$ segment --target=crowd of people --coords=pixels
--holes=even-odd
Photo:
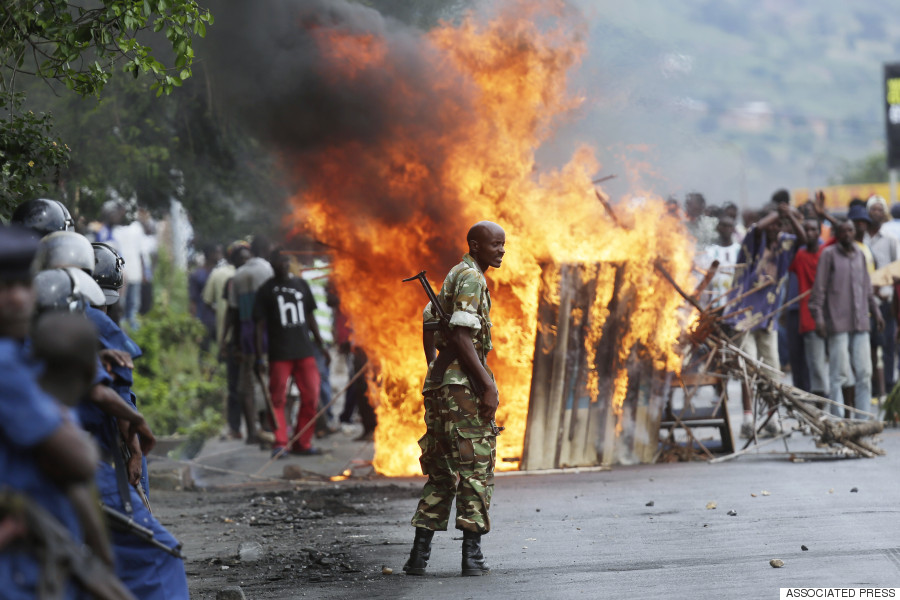
[[[686,228],[696,241],[695,269],[698,279],[709,279],[700,299],[703,306],[720,311],[730,332],[748,356],[789,374],[795,387],[833,401],[829,406],[835,415],[861,419],[877,416],[884,399],[896,383],[897,355],[898,287],[887,266],[900,259],[900,203],[889,208],[886,201],[878,195],[852,200],[841,214],[828,212],[824,192],[818,191],[814,199],[793,207],[787,190],[778,190],[762,210],[744,210],[741,221],[736,205],[709,206],[699,192],[686,195],[682,210],[676,198],[668,199],[669,211],[685,221]],[[754,436],[750,389],[742,389],[743,415],[741,437]],[[764,433],[777,434],[782,425],[771,419]]]
[[[36,199],[16,207],[9,225],[0,225],[0,549],[0,581],[8,582],[1,595],[11,598],[55,597],[78,598],[86,592],[99,598],[188,599],[187,582],[179,543],[150,512],[151,493],[145,456],[157,442],[133,389],[133,370],[142,352],[129,334],[139,328],[142,298],[151,281],[156,228],[145,212],[127,226],[123,204],[105,203],[100,221],[78,231],[66,206],[56,200]],[[308,282],[294,274],[293,256],[261,236],[206,250],[205,265],[189,275],[191,311],[207,328],[206,350],[215,346],[227,372],[227,436],[244,439],[275,456],[318,454],[313,438],[336,432],[326,414],[330,398],[329,365],[332,354],[346,363],[352,376],[365,366],[366,354],[351,343],[347,321],[332,290],[325,298],[334,315],[335,349],[326,348],[314,314],[317,302]],[[366,378],[357,376],[348,389],[341,420],[348,423],[358,410],[364,427],[360,440],[372,440],[376,415],[366,399]],[[291,387],[298,389],[294,427],[289,425]]]
[[[297,269],[291,253],[273,245],[265,236],[255,235],[250,243],[238,239],[227,246],[211,245],[204,249],[202,263],[189,274],[189,294],[192,314],[204,325],[208,335],[202,346],[208,347],[215,341],[219,359],[225,366],[228,385],[226,410],[227,430],[224,436],[271,450],[272,456],[320,454],[313,439],[333,434],[354,420],[357,412],[363,429],[355,441],[372,441],[376,422],[375,414],[367,399],[366,377],[354,377],[368,360],[362,348],[352,343],[347,319],[340,309],[338,297],[329,285],[323,291],[324,298],[317,299],[309,282],[294,273]],[[343,397],[343,410],[336,416],[337,403],[332,403],[331,368],[333,360],[340,360],[351,382]],[[328,325],[334,344],[326,343],[315,312],[323,299],[333,317]],[[296,419],[289,418],[295,411]]]

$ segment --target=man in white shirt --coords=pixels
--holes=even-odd
[[[900,203],[895,203],[890,208],[890,212],[891,220],[884,223],[881,227],[881,231],[898,239],[900,239]]]
[[[729,298],[725,296],[732,287],[734,271],[741,244],[734,242],[735,222],[730,217],[724,216],[719,220],[716,230],[718,237],[697,256],[696,263],[698,267],[707,271],[715,260],[720,263],[715,275],[702,294],[700,300],[701,305],[706,306],[713,304],[717,306],[725,303]]]

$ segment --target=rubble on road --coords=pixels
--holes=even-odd
[[[221,490],[200,492],[177,492],[178,500],[157,500],[162,503],[178,504],[180,536],[191,550],[185,566],[189,578],[192,598],[221,598],[266,597],[278,590],[292,590],[305,583],[357,581],[383,576],[382,569],[366,573],[360,566],[359,550],[378,554],[382,541],[367,542],[368,533],[362,524],[384,510],[385,503],[398,499],[413,501],[418,495],[418,486],[402,487],[395,484],[381,485],[333,485],[327,488],[262,490]],[[163,492],[173,498],[176,492]]]

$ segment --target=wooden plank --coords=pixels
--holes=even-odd
[[[561,453],[561,447],[564,436],[564,422],[565,401],[564,397],[566,374],[566,360],[570,322],[570,316],[574,291],[570,286],[566,284],[569,278],[571,267],[564,266],[561,273],[559,295],[560,301],[558,325],[557,342],[553,352],[553,366],[551,378],[550,393],[548,398],[546,415],[547,431],[554,434],[545,436],[544,445],[545,454],[552,457],[552,467],[558,467]]]
[[[572,271],[569,283],[575,290],[571,314],[567,354],[566,397],[567,411],[565,425],[565,433],[560,463],[569,466],[587,466],[596,464],[596,452],[586,438],[590,404],[590,399],[587,392],[587,370],[585,366],[585,341],[589,331],[590,311],[596,292],[596,268],[589,269],[580,265]]]
[[[543,452],[544,438],[547,434],[545,421],[546,405],[549,395],[552,370],[552,350],[556,344],[557,335],[556,324],[558,320],[558,304],[549,300],[556,294],[555,285],[555,279],[558,272],[556,268],[545,265],[542,274],[542,283],[539,295],[538,321],[529,405],[521,466],[522,470],[532,470],[550,468],[550,462]]]

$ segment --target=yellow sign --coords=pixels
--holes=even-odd
[[[866,200],[873,194],[878,195],[889,201],[890,192],[888,183],[868,183],[864,184],[854,184],[831,186],[820,188],[824,193],[826,207],[831,210],[847,210],[850,201],[855,198]],[[808,188],[798,188],[791,191],[792,202],[796,206],[802,205],[813,198]]]
[[[887,87],[886,100],[888,105],[900,105],[900,78],[894,78],[886,80]]]

